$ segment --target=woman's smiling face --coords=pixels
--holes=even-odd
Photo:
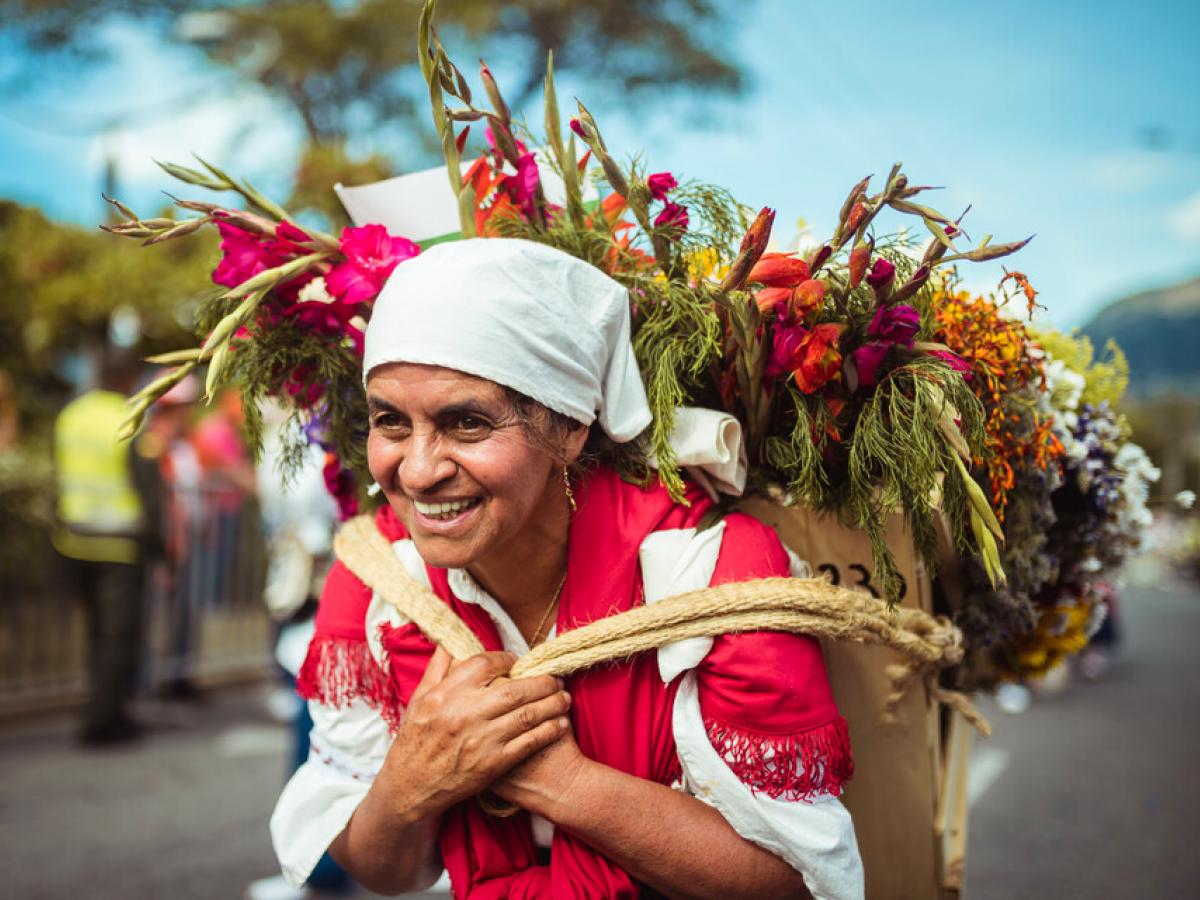
[[[494,382],[442,367],[394,362],[373,368],[367,382],[370,429],[367,452],[370,471],[409,533],[425,563],[442,568],[463,568],[483,563],[514,541],[534,540],[548,513],[564,503],[560,462],[531,440],[506,391]]]

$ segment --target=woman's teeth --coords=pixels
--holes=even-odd
[[[413,499],[414,506],[419,513],[426,517],[436,519],[448,519],[453,517],[465,510],[476,505],[480,502],[479,498],[441,503],[422,503]]]

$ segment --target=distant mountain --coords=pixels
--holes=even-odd
[[[1200,277],[1171,287],[1144,292],[1115,301],[1104,308],[1081,330],[1092,340],[1099,354],[1109,338],[1115,339],[1128,357],[1131,374],[1130,392],[1141,396],[1200,390]]]

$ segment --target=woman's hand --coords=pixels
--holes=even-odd
[[[452,805],[488,787],[503,774],[558,740],[571,727],[565,717],[571,701],[558,678],[543,676],[511,680],[505,677],[516,658],[510,653],[488,652],[457,663],[438,647],[413,694],[380,775],[391,785],[391,805],[403,822],[439,815]]]
[[[547,801],[563,800],[590,762],[578,747],[572,731],[569,727],[557,740],[516,766],[493,783],[490,789],[500,797],[532,812],[540,814]]]

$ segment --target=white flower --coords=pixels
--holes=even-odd
[[[299,302],[313,302],[327,304],[334,302],[334,297],[329,293],[323,276],[317,276],[306,284],[301,289],[298,295]]]
[[[1190,490],[1184,490],[1177,493],[1174,497],[1174,501],[1181,509],[1188,510],[1192,508],[1195,504],[1197,496],[1195,492]]]

